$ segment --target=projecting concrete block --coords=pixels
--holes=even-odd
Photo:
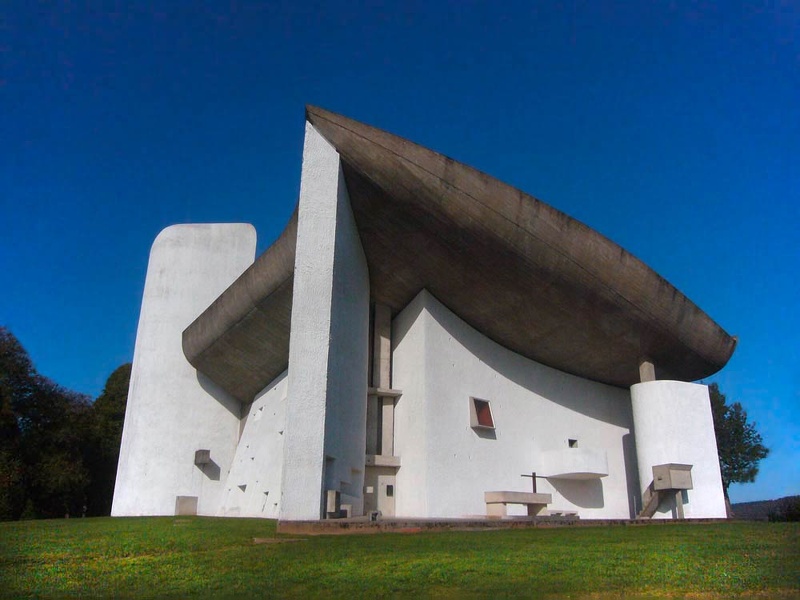
[[[653,484],[654,490],[665,490],[669,489],[678,490],[689,490],[693,489],[692,478],[691,473],[692,465],[677,464],[671,463],[667,464],[653,466]]]

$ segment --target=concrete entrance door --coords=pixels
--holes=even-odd
[[[395,516],[396,475],[378,475],[378,490],[377,507],[383,516]]]

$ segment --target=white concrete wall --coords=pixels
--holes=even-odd
[[[258,394],[249,408],[230,471],[225,483],[223,496],[217,516],[278,518],[283,458],[283,440],[288,383],[287,372],[284,372]]]
[[[653,481],[652,466],[667,463],[692,464],[693,489],[684,494],[684,510],[686,518],[726,518],[726,513],[710,401],[707,386],[675,381],[652,381],[633,385],[631,391],[640,483],[643,491]],[[675,508],[673,499],[662,503],[653,518],[673,518]]]
[[[393,387],[403,391],[396,408],[395,447],[402,463],[397,475],[396,504],[398,517],[457,517],[487,514],[483,496],[486,491],[531,491],[531,479],[520,477],[542,467],[541,456],[546,451],[567,448],[568,439],[577,439],[580,447],[606,451],[609,476],[590,480],[538,480],[538,491],[553,494],[552,510],[575,510],[584,518],[629,518],[634,515],[636,497],[640,495],[632,439],[632,418],[629,391],[581,379],[533,362],[489,340],[453,314],[429,293],[423,290],[395,319],[393,326]],[[494,431],[480,431],[470,428],[469,403],[471,395],[490,401],[496,427]],[[525,514],[525,507],[509,507],[509,514]]]
[[[343,502],[354,503],[356,512],[362,499],[365,444],[365,416],[367,380],[369,310],[369,283],[367,266],[356,228],[337,151],[307,122],[301,181],[289,359],[283,479],[279,518],[288,520],[317,519],[321,516],[324,489],[338,489],[343,492]]]
[[[341,503],[352,504],[352,515],[363,515],[363,495],[366,440],[366,409],[369,361],[369,313],[370,291],[368,269],[341,170],[340,171],[332,297],[325,438],[325,454],[328,459],[325,476],[325,489],[341,490]]]
[[[402,391],[402,396],[396,401],[394,420],[394,454],[400,457],[400,467],[397,473],[395,512],[396,516],[417,517],[427,517],[432,514],[429,508],[428,473],[429,439],[439,433],[441,426],[427,418],[430,411],[427,389],[427,375],[429,367],[435,369],[436,365],[428,365],[426,337],[430,328],[426,303],[430,303],[432,298],[423,290],[392,322],[392,386]]]
[[[193,368],[185,359],[182,349],[182,331],[254,261],[256,235],[252,226],[244,224],[220,224],[216,225],[180,225],[169,227],[159,234],[151,250],[138,328],[112,511],[115,516],[174,514],[176,496],[198,496],[198,514],[215,514],[239,434],[240,404]],[[202,468],[193,464],[196,449],[210,449],[213,463]]]

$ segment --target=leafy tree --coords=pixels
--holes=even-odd
[[[15,409],[15,400],[21,397],[27,397],[33,394],[34,387],[33,383],[35,372],[26,352],[16,338],[5,327],[0,327],[0,521],[18,518],[22,511],[26,498],[24,493],[23,476],[23,464],[20,457],[21,433]]]
[[[783,498],[776,502],[776,506],[768,513],[768,520],[773,522],[778,521],[785,521],[796,522],[800,521],[800,496],[791,496]]]
[[[128,363],[117,368],[109,377],[101,394],[92,406],[92,442],[89,446],[89,452],[85,460],[90,469],[91,477],[87,492],[88,500],[88,515],[110,515],[125,411],[132,364]]]
[[[50,518],[82,514],[85,503],[85,489],[91,477],[83,459],[86,442],[90,433],[91,406],[87,397],[68,390],[41,376],[36,375],[34,393],[16,406],[16,413],[21,433],[20,456],[24,466],[24,478],[27,497],[31,501],[35,516]]]
[[[84,451],[90,424],[91,406],[87,397],[68,390],[37,373],[27,353],[13,334],[4,327],[0,327],[0,425],[2,432],[0,443],[0,519],[15,519],[24,514],[31,517],[58,517],[67,514],[82,514],[89,475],[83,459]]]
[[[710,397],[724,493],[729,515],[731,514],[728,488],[733,483],[748,483],[754,481],[758,473],[758,463],[768,455],[769,449],[763,445],[762,437],[756,430],[755,424],[748,422],[747,413],[738,401],[727,405],[726,398],[715,382],[709,386]]]

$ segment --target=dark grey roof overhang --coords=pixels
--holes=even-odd
[[[368,263],[372,298],[398,312],[424,287],[470,325],[498,343],[522,355],[565,372],[624,388],[639,381],[638,365],[644,357],[655,363],[659,379],[697,380],[715,373],[728,362],[736,341],[684,295],[637,258],[597,232],[531,196],[470,167],[394,135],[316,107],[307,107],[307,119],[339,152],[357,226]],[[293,246],[285,238],[297,235],[294,220],[276,243],[241,278],[270,280],[270,284],[247,283],[246,301],[233,289],[244,285],[237,281],[184,333],[184,349],[194,366],[240,398],[258,391],[287,366],[291,289],[276,293],[277,281],[292,288],[285,254],[280,269],[262,263],[274,261],[275,247]],[[219,341],[206,337],[192,344],[195,330],[213,331]],[[223,325],[201,323],[219,318]],[[254,380],[245,390],[241,380]]]
[[[183,348],[185,356],[194,367],[241,401],[248,402],[271,381],[287,368],[297,229],[297,209],[280,237],[183,332]]]

